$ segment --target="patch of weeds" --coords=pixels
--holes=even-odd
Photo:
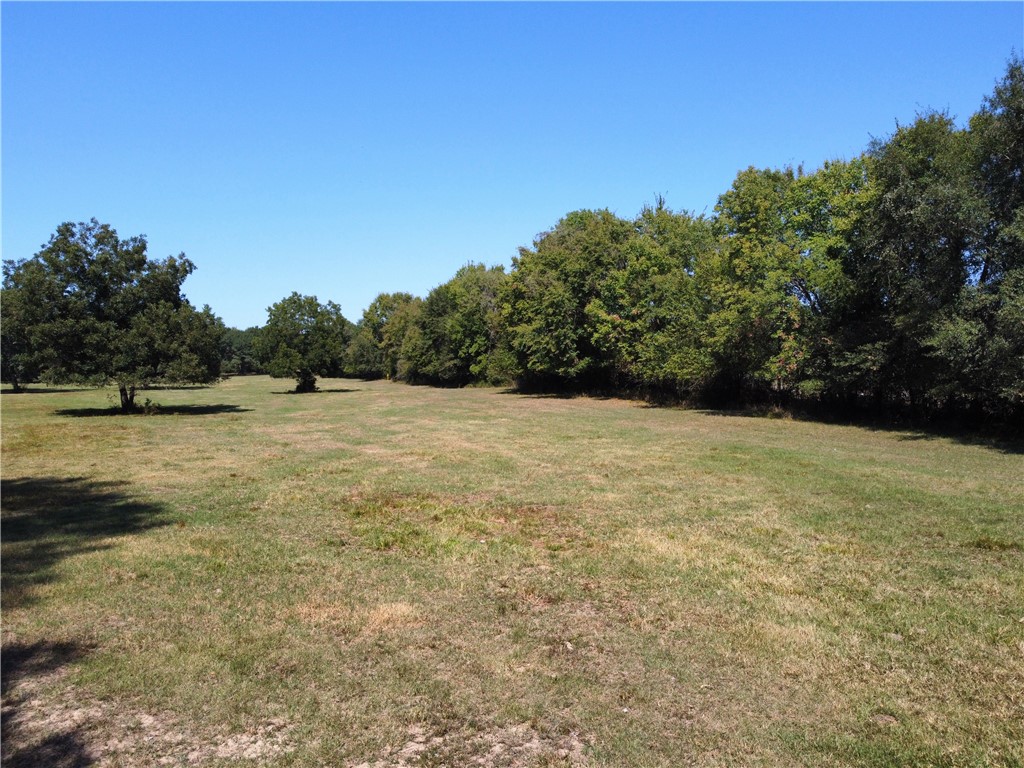
[[[809,739],[800,747],[809,747],[821,754],[838,760],[840,764],[866,766],[881,768],[894,768],[898,766],[918,766],[932,768],[952,768],[963,765],[985,765],[985,761],[977,754],[970,757],[960,754],[955,757],[939,749],[904,743],[891,726],[881,727],[882,732],[874,735],[853,736],[845,734]]]
[[[975,548],[990,551],[1019,551],[1024,549],[1021,544],[1015,541],[1010,541],[999,539],[986,535],[975,540],[970,544]]]
[[[399,549],[412,554],[424,554],[428,548],[428,537],[425,532],[418,527],[406,521],[399,520],[388,524],[371,526],[360,532],[367,546],[371,549],[378,551],[386,551]]]
[[[562,520],[549,508],[533,506],[480,506],[477,499],[461,503],[459,498],[428,494],[395,494],[355,496],[346,506],[346,513],[353,522],[352,531],[366,546],[377,551],[399,550],[412,554],[438,557],[467,556],[485,549],[489,554],[507,557],[533,549],[562,553],[569,551],[584,534],[574,522]]]

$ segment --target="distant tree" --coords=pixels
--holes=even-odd
[[[871,301],[864,303],[857,293],[853,277],[857,255],[856,241],[863,236],[866,214],[874,203],[876,188],[871,182],[870,158],[862,156],[848,161],[830,161],[812,173],[795,179],[789,190],[785,215],[794,244],[786,289],[801,305],[799,324],[786,339],[786,345],[772,363],[782,379],[798,397],[848,406],[856,400],[855,394],[871,376],[870,356],[848,357],[847,350],[874,336],[878,323]]]
[[[550,231],[537,236],[532,249],[520,248],[508,280],[502,288],[501,303],[509,341],[521,382],[531,386],[603,387],[612,383],[614,366],[600,340],[595,338],[597,315],[587,313],[587,307],[607,290],[606,283],[613,272],[624,268],[628,260],[627,247],[636,234],[633,222],[619,218],[607,210],[580,210],[567,215]]]
[[[985,308],[973,320],[986,328],[985,365],[979,383],[984,385],[977,398],[979,406],[991,416],[1016,417],[1018,425],[1024,423],[1024,59],[1017,55],[1008,62],[1006,73],[969,124],[974,145],[977,184],[988,211],[987,224],[983,233],[983,263],[978,273],[977,300]]]
[[[502,314],[508,328],[502,329],[520,383],[532,387],[591,387],[678,394],[688,393],[701,384],[711,366],[704,341],[706,305],[694,279],[698,265],[705,265],[715,245],[713,229],[706,219],[671,211],[660,198],[631,221],[606,211],[573,211],[535,240],[533,249],[522,248],[501,291]]]
[[[660,196],[653,205],[645,206],[634,222],[634,232],[623,252],[625,257],[620,266],[610,270],[597,296],[590,301],[585,309],[594,342],[609,363],[611,375],[617,386],[657,393],[684,394],[691,392],[707,367],[702,341],[701,302],[696,289],[694,270],[714,244],[710,223],[705,219],[671,211]]]
[[[720,243],[697,269],[701,294],[709,297],[705,336],[713,365],[710,393],[715,399],[729,401],[766,397],[772,393],[788,390],[794,382],[790,362],[803,359],[804,353],[797,331],[807,306],[792,289],[800,256],[789,215],[790,195],[797,175],[793,168],[763,170],[750,168],[739,173],[728,191],[721,195],[715,210]]]
[[[498,305],[498,295],[506,276],[502,267],[487,268],[481,264],[467,264],[450,280],[432,290],[424,302],[416,320],[416,333],[403,339],[402,359],[404,376],[409,380],[449,386],[462,386],[475,381],[493,383],[508,379],[510,359],[506,365],[501,340],[501,318]]]
[[[382,352],[378,344],[374,339],[372,330],[360,320],[356,325],[346,350],[344,371],[348,375],[370,380],[383,378]]]
[[[415,346],[415,339],[419,333],[419,321],[424,305],[423,299],[404,294],[408,299],[398,304],[383,327],[381,346],[383,354],[382,360],[385,377],[396,380],[407,380],[409,371],[406,360],[410,355],[402,356]]]
[[[997,84],[992,94],[986,98],[981,109],[970,120],[970,132],[973,146],[976,186],[987,207],[986,225],[982,234],[982,258],[977,280],[983,285],[998,283],[1008,272],[1024,269],[1024,137],[1024,59],[1015,56],[1008,62],[1006,74]]]
[[[296,393],[316,392],[316,378],[342,375],[351,324],[344,318],[338,305],[332,302],[321,305],[315,296],[305,296],[294,293],[268,308],[268,320],[256,338],[255,350],[258,358],[272,377],[297,379]]]
[[[264,372],[256,356],[255,348],[256,338],[260,329],[254,326],[243,330],[235,328],[227,328],[225,333],[222,358],[222,369],[225,374],[246,375]]]
[[[964,289],[985,269],[983,237],[987,215],[984,200],[976,188],[971,136],[943,113],[929,113],[900,128],[888,140],[875,142],[869,153],[873,194],[846,266],[853,285],[847,314],[860,328],[859,338],[848,337],[847,356],[851,369],[861,371],[859,389],[869,391],[876,405],[925,415],[945,407],[959,375],[953,368],[955,358],[936,353],[942,348],[952,351],[949,334],[936,346],[941,318],[958,315]]]
[[[398,293],[381,293],[371,303],[364,312],[352,335],[347,352],[346,373],[367,378],[395,377],[397,364],[397,351],[392,351],[386,336],[386,329],[392,318],[404,306],[414,300],[411,294],[400,292]]]
[[[102,385],[113,381],[118,387],[122,412],[132,411],[137,388],[160,383],[210,383],[220,376],[220,347],[224,324],[206,307],[197,312],[181,293],[181,285],[195,267],[183,254],[160,261],[148,260],[144,235],[121,240],[114,229],[93,219],[88,223],[62,223],[45,247],[31,259],[4,263],[4,297],[13,325],[7,340],[15,351],[10,362],[22,375],[31,370],[48,382]]]
[[[948,228],[941,233],[946,242],[957,236],[961,237],[963,267],[954,271],[959,280],[949,288],[949,294],[924,325],[921,345],[929,378],[922,388],[929,408],[941,408],[951,415],[995,419],[1005,424],[1014,419],[1024,423],[1024,62],[1018,56],[1009,61],[1006,74],[970,121],[968,131],[958,133],[954,172],[943,174],[944,198],[929,191],[929,203],[942,205]]]

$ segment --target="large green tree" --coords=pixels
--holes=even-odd
[[[343,374],[346,348],[350,334],[350,325],[343,315],[339,306],[332,301],[322,305],[315,296],[304,296],[295,292],[268,308],[268,320],[257,336],[255,350],[259,359],[271,376],[279,378],[295,378],[297,382],[295,391],[301,393],[316,392],[316,377],[335,376]]]
[[[424,301],[419,297],[412,297],[408,294],[402,294],[409,299],[399,303],[394,312],[390,314],[382,332],[383,369],[387,378],[398,380],[408,380],[410,372],[406,352],[417,347],[420,330],[419,322],[423,309]]]
[[[850,373],[837,362],[837,352],[868,335],[875,316],[852,301],[853,283],[847,271],[853,240],[862,229],[865,214],[873,203],[875,190],[870,181],[869,158],[860,157],[847,161],[829,161],[811,174],[801,174],[790,184],[782,214],[791,248],[786,251],[785,274],[781,289],[799,304],[798,323],[784,332],[778,352],[769,363],[775,381],[803,398],[842,400],[846,393],[844,376]]]
[[[1024,59],[1015,56],[1008,64],[1006,73],[969,123],[974,152],[975,180],[978,191],[986,206],[986,222],[981,237],[979,283],[983,285],[998,283],[1009,273],[1024,268]]]
[[[460,386],[476,381],[494,383],[506,381],[510,375],[511,360],[502,342],[502,325],[498,302],[499,291],[507,278],[502,267],[487,268],[481,264],[468,264],[458,270],[454,278],[430,291],[416,318],[415,331],[404,338],[402,354],[405,379],[449,386]]]
[[[614,365],[607,353],[607,341],[600,338],[601,313],[587,310],[588,306],[607,292],[607,280],[614,271],[624,269],[629,258],[627,250],[636,233],[633,222],[618,217],[607,210],[581,210],[566,215],[552,230],[537,236],[532,249],[520,248],[508,280],[502,291],[502,310],[521,383],[537,386],[563,386],[606,387],[614,380]]]
[[[719,244],[698,267],[697,275],[701,294],[709,298],[705,335],[713,365],[710,388],[717,399],[730,400],[787,391],[792,385],[792,365],[805,355],[797,332],[808,301],[795,291],[799,252],[790,217],[791,191],[798,174],[791,168],[762,170],[750,168],[738,174],[731,188],[720,197],[716,209],[716,224],[720,237]]]
[[[219,378],[223,323],[206,307],[197,311],[182,294],[181,285],[195,267],[183,254],[161,260],[149,260],[144,235],[121,240],[113,228],[94,219],[87,223],[60,225],[45,247],[30,259],[4,263],[4,302],[10,297],[12,311],[3,317],[13,321],[15,360],[23,375],[27,367],[48,382],[104,385],[113,381],[119,388],[121,410],[132,411],[137,388],[162,383],[209,383]]]
[[[385,331],[395,316],[401,314],[404,307],[415,300],[411,294],[403,292],[396,293],[381,293],[372,301],[363,314],[353,333],[347,352],[346,371],[353,375],[368,378],[395,378],[397,370],[398,349],[401,345],[401,336],[396,342]]]
[[[646,206],[633,223],[633,232],[623,250],[624,260],[610,269],[598,293],[585,307],[592,339],[606,361],[610,377],[616,386],[656,393],[690,394],[708,366],[702,343],[701,303],[694,279],[695,266],[713,245],[713,231],[707,219],[671,211],[659,197],[654,205]]]
[[[848,390],[870,398],[876,408],[909,409],[925,416],[949,404],[958,374],[952,368],[955,357],[941,354],[940,349],[952,350],[942,319],[958,316],[966,287],[984,270],[982,240],[986,217],[984,202],[975,185],[971,136],[943,113],[927,113],[871,147],[868,160],[872,194],[858,231],[851,239],[845,270],[852,284],[845,306],[837,310],[836,325],[848,327],[841,337],[842,352],[837,356]]]
[[[967,405],[990,417],[1024,419],[1024,60],[1016,56],[1008,62],[1007,71],[969,125],[974,155],[975,185],[985,207],[984,225],[978,242],[974,275],[962,292],[955,312],[946,312],[930,341],[935,354],[947,359],[947,368],[958,373],[959,396],[969,395]]]

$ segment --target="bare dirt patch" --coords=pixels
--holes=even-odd
[[[7,768],[26,768],[45,765],[63,768],[92,765],[103,766],[126,765],[136,766],[201,765],[216,760],[253,760],[261,763],[292,751],[294,747],[290,739],[291,725],[282,719],[269,719],[240,733],[205,733],[167,713],[152,713],[136,710],[127,704],[96,699],[69,682],[67,667],[57,667],[5,681],[2,712],[3,724],[2,763]]]
[[[578,734],[558,735],[541,734],[527,722],[515,725],[498,728],[466,738],[464,734],[431,735],[424,726],[414,725],[409,728],[407,741],[403,746],[379,758],[357,764],[351,768],[414,768],[427,765],[453,765],[480,766],[484,768],[525,768],[529,766],[587,766],[584,750],[587,743]]]

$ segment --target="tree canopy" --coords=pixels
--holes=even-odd
[[[965,126],[943,112],[925,112],[852,158],[825,162],[819,169],[751,167],[740,171],[708,216],[672,211],[660,197],[629,219],[605,209],[571,211],[514,256],[510,270],[470,262],[422,298],[406,293],[380,293],[353,327],[336,304],[294,293],[269,308],[266,327],[233,332],[220,344],[221,325],[207,308],[197,313],[179,293],[193,265],[183,256],[150,262],[144,237],[121,240],[106,224],[65,224],[33,260],[5,264],[2,310],[2,378],[17,387],[38,375],[52,381],[117,381],[127,408],[138,385],[161,380],[211,380],[219,354],[233,372],[262,368],[275,376],[297,378],[297,391],[313,391],[318,376],[357,375],[447,386],[513,382],[524,388],[640,393],[733,406],[751,402],[794,403],[830,411],[1024,425],[1024,61],[1016,57]]]
[[[220,353],[223,325],[207,306],[197,311],[182,294],[181,285],[195,267],[183,254],[161,260],[149,260],[144,235],[121,240],[113,228],[94,219],[87,223],[62,223],[44,248],[30,259],[5,262],[3,283],[5,380],[18,383],[30,374],[54,383],[117,384],[123,412],[133,410],[136,389],[160,383],[210,383],[220,376]]]
[[[373,343],[350,347],[373,367],[409,380],[449,385],[505,379],[533,388],[658,393],[728,405],[756,402],[799,403],[833,411],[867,411],[885,419],[899,414],[1010,423],[1024,416],[1024,144],[1024,64],[1017,58],[965,127],[941,112],[925,112],[852,159],[827,161],[819,169],[753,167],[740,171],[709,217],[671,211],[660,198],[629,220],[604,209],[571,211],[514,258],[510,272],[471,264],[422,300],[407,300],[402,311],[363,318]],[[393,362],[382,364],[385,347]]]
[[[340,376],[343,372],[346,347],[350,334],[349,324],[342,314],[339,306],[331,301],[321,304],[315,296],[304,296],[295,292],[268,308],[268,320],[255,339],[255,351],[259,360],[271,376],[281,378],[295,378],[297,382],[295,391],[301,393],[316,392],[316,377]]]

